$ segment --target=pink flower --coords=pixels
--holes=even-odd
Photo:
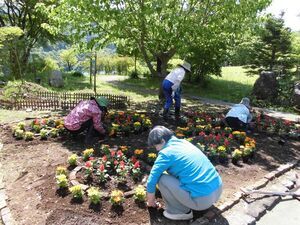
[[[219,134],[215,136],[215,139],[218,143],[220,141],[221,137]]]
[[[120,161],[120,167],[123,171],[125,168],[125,162],[124,161]]]
[[[233,139],[233,135],[231,134],[229,134],[228,138],[231,139]]]
[[[111,151],[111,157],[114,157],[115,155],[115,151]]]
[[[89,157],[89,161],[90,161],[94,160],[94,157]]]
[[[100,171],[104,171],[105,169],[105,168],[104,164],[100,164],[99,169]]]
[[[92,167],[92,163],[89,161],[88,160],[85,164],[85,167],[89,168]]]
[[[102,161],[105,162],[107,161],[107,156],[105,154],[102,158]]]
[[[115,166],[118,165],[119,162],[116,160],[114,160],[114,164]]]
[[[136,169],[140,167],[140,162],[138,161],[136,161],[134,165],[134,169]]]

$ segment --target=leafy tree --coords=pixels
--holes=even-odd
[[[77,61],[75,49],[71,48],[70,49],[66,49],[61,51],[60,53],[60,57],[63,63],[65,63],[67,65],[68,71],[71,71],[73,66],[77,63],[78,59]]]
[[[10,61],[10,68],[11,72],[15,78],[19,79],[20,77],[26,70],[27,65],[31,50],[37,42],[41,42],[47,40],[54,40],[55,35],[51,34],[49,31],[51,27],[49,23],[49,12],[55,8],[58,1],[54,0],[44,0],[46,1],[32,0],[28,1],[29,0],[5,0],[0,2],[0,27],[11,27],[9,26],[19,27],[23,33],[19,36],[18,40],[19,45],[14,55],[10,52],[7,56]],[[16,65],[18,60],[19,58],[20,64],[20,68]]]
[[[70,26],[73,30],[78,40],[91,33],[96,34],[95,42],[103,43],[108,40],[112,41],[121,40],[131,49],[137,49],[142,56],[152,75],[157,74],[163,77],[166,73],[168,61],[177,53],[183,58],[187,58],[189,51],[197,48],[190,48],[190,46],[201,46],[200,49],[207,44],[207,40],[216,40],[208,45],[213,47],[213,43],[219,43],[219,40],[225,38],[224,44],[229,44],[237,37],[249,22],[255,20],[257,12],[265,8],[270,2],[270,0],[251,0],[237,1],[233,0],[219,1],[204,0],[200,1],[194,0],[105,0],[98,1],[92,0],[64,0],[60,8],[65,21],[71,22]],[[156,61],[157,68],[154,67],[152,61]],[[220,49],[215,48],[214,51],[220,51]],[[219,54],[210,54],[214,57]],[[192,61],[197,65],[197,60]]]
[[[19,40],[19,37],[23,35],[23,31],[18,27],[0,27],[0,65],[8,67],[12,67],[10,65],[11,62],[7,59],[9,54],[12,54],[13,56],[16,60],[15,65],[19,75],[21,78],[21,68],[20,59],[18,53],[18,48],[19,48],[21,44]]]
[[[254,42],[253,47],[250,53],[251,59],[251,69],[267,70],[285,73],[287,69],[293,68],[293,60],[291,57],[292,46],[291,43],[291,30],[284,26],[284,21],[281,16],[280,19],[270,15],[265,18],[265,20],[262,27],[258,31],[258,35],[255,37],[253,37]]]

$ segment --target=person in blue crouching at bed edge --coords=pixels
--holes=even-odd
[[[165,204],[165,208],[163,215],[167,218],[173,220],[189,220],[193,218],[193,210],[204,210],[209,208],[220,198],[222,191],[222,181],[220,176],[209,160],[196,146],[185,140],[176,138],[171,130],[163,126],[156,126],[149,132],[148,141],[149,146],[154,146],[158,152],[158,156],[154,163],[147,181],[147,203],[148,207],[157,207],[158,204],[155,197],[155,192],[157,183]]]

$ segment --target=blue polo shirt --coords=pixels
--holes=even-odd
[[[185,140],[179,139],[173,136],[166,144],[163,149],[159,151],[158,156],[151,170],[147,183],[147,192],[151,193],[155,192],[156,185],[159,181],[160,177],[165,171],[169,174],[175,177],[179,180],[181,188],[189,192],[192,198],[203,196],[208,196],[222,185],[222,181],[218,173],[207,157],[195,146],[189,142]]]

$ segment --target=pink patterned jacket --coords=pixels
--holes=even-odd
[[[79,130],[82,124],[90,119],[94,120],[93,121],[93,124],[95,129],[102,134],[104,134],[105,130],[101,122],[101,118],[102,112],[98,106],[95,100],[85,100],[87,101],[82,101],[66,116],[64,121],[64,125],[68,130],[73,131]]]

